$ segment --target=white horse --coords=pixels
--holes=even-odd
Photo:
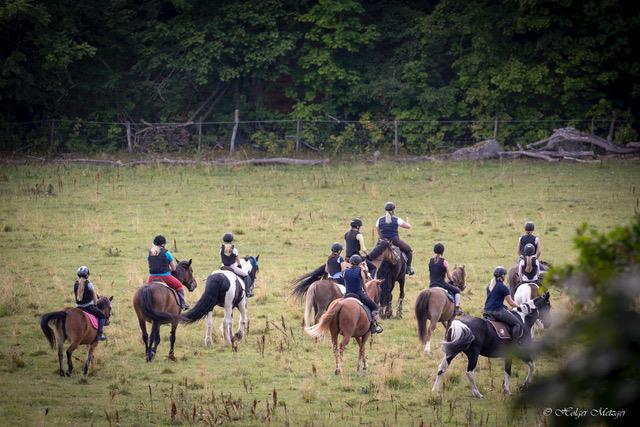
[[[519,305],[527,303],[532,300],[537,296],[539,287],[536,283],[531,282],[527,283],[523,283],[518,286],[515,293],[514,298],[515,303]],[[544,327],[538,318],[535,323],[531,329],[531,333],[532,339],[539,335]]]

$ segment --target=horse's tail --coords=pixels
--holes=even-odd
[[[220,284],[221,283],[214,279],[217,275],[211,275],[207,278],[205,290],[198,302],[188,311],[184,313],[180,316],[180,321],[184,323],[193,323],[205,317],[215,306],[216,302],[220,300],[219,296],[221,289]]]
[[[66,317],[66,311],[59,311],[47,313],[41,316],[40,323],[41,328],[51,347],[54,348],[56,343],[55,335],[52,329],[50,328],[49,323],[54,320],[57,321],[62,321],[62,330],[65,331],[64,324]]]
[[[311,284],[320,279],[321,279],[325,271],[325,265],[322,265],[310,272],[308,272],[297,278],[292,281],[293,288],[292,289],[291,294],[295,299],[301,300],[306,293]]]
[[[326,312],[320,317],[318,324],[311,327],[306,327],[305,331],[309,336],[322,339],[329,328],[331,322],[335,317],[339,315],[342,305],[338,303],[343,299],[335,299],[329,306]]]
[[[140,310],[145,316],[153,321],[161,323],[172,323],[176,322],[178,316],[173,314],[156,310],[153,303],[153,296],[154,286],[150,285],[144,285],[139,290],[138,295]]]
[[[419,338],[424,345],[426,338],[426,326],[429,314],[429,299],[431,291],[427,289],[420,292],[417,298],[415,306],[415,313],[417,324]]]
[[[469,327],[460,320],[453,320],[451,325],[447,332],[447,336],[449,337],[449,341],[443,341],[443,349],[447,357],[455,355],[467,349],[475,339],[475,337]]]
[[[312,323],[311,312],[315,302],[316,292],[316,285],[312,285],[306,294],[306,300],[304,313],[304,317],[305,327],[310,327]]]

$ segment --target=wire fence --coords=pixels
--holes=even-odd
[[[515,147],[519,144],[523,145],[549,137],[555,128],[569,127],[606,137],[610,131],[610,120],[454,120],[414,121],[410,120],[346,121],[333,119],[327,120],[263,120],[184,123],[124,123],[81,120],[49,120],[13,123],[0,123],[0,146],[2,151],[16,153],[47,153],[51,155],[75,152],[93,152],[127,150],[133,153],[150,153],[209,150],[248,150],[281,155],[309,154],[316,153],[327,156],[354,153],[373,153],[377,151],[386,155],[413,155],[451,151],[494,137],[506,147]],[[638,123],[619,121],[616,125],[615,142],[626,142],[635,138]]]

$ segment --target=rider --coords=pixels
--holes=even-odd
[[[253,284],[249,275],[239,267],[238,249],[233,245],[234,237],[231,232],[225,232],[222,238],[223,242],[220,251],[222,265],[221,269],[232,271],[244,281],[245,285],[245,291],[248,298],[253,296]]]
[[[376,319],[379,306],[364,292],[361,273],[361,265],[363,262],[363,258],[356,254],[355,254],[350,257],[349,261],[352,267],[347,268],[344,273],[344,279],[346,290],[345,297],[349,294],[355,294],[360,301],[370,309],[372,314],[371,333],[380,333],[384,330],[377,324]]]
[[[342,264],[344,260],[340,254],[343,249],[342,245],[336,242],[332,244],[331,249],[331,253],[327,260],[325,267],[325,272],[327,273],[327,277],[334,280],[340,284],[344,284],[343,275],[343,269]]]
[[[171,253],[165,248],[166,242],[166,238],[161,235],[156,235],[153,241],[153,244],[148,253],[149,275],[148,282],[160,281],[163,282],[176,291],[181,309],[185,310],[189,308],[184,296],[184,287],[180,281],[170,273],[175,271],[177,264]]]
[[[540,258],[541,246],[539,237],[532,234],[535,228],[534,222],[527,221],[524,226],[525,233],[520,238],[518,243],[517,252],[519,259],[523,259],[524,253],[524,247],[528,244],[532,244],[535,250],[535,254],[538,260]]]
[[[485,317],[490,317],[498,321],[506,323],[511,327],[513,340],[517,342],[522,330],[522,325],[519,318],[514,314],[503,306],[505,299],[509,305],[515,308],[517,305],[510,295],[509,289],[504,283],[504,279],[507,273],[506,268],[499,266],[495,268],[493,275],[495,277],[488,286],[486,301],[484,307],[484,313]]]
[[[362,220],[358,218],[351,219],[350,230],[346,232],[344,236],[346,244],[346,258],[349,259],[353,254],[366,255],[367,251],[364,243],[364,239],[360,229],[363,225]],[[376,267],[369,260],[365,260],[369,275],[372,277],[375,275]]]
[[[395,205],[392,201],[385,204],[385,215],[380,217],[376,222],[376,230],[378,233],[379,238],[385,238],[398,247],[407,257],[407,275],[414,275],[415,272],[411,265],[412,263],[412,248],[405,242],[399,238],[398,227],[409,229],[411,228],[411,224],[394,215]],[[375,259],[373,255],[369,254],[371,259]],[[375,252],[375,249],[371,252]]]
[[[82,266],[77,269],[77,275],[78,277],[74,284],[74,294],[76,307],[93,315],[98,319],[98,328],[96,336],[96,340],[103,341],[108,338],[103,334],[103,328],[106,323],[106,317],[102,311],[96,306],[97,300],[97,295],[94,286],[88,278],[90,273],[88,267]]]
[[[463,313],[460,308],[461,296],[460,289],[457,287],[451,284],[452,280],[448,267],[448,261],[443,256],[444,250],[444,246],[441,242],[434,245],[434,257],[431,258],[428,265],[430,278],[430,287],[442,287],[454,296],[455,310],[455,315],[462,315]],[[449,282],[448,284],[445,280],[445,275]]]
[[[533,244],[527,243],[524,247],[524,258],[519,261],[518,267],[518,271],[521,283],[534,282],[538,283],[540,272],[540,267],[539,263],[535,254],[535,248]]]

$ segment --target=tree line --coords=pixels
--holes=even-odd
[[[615,123],[615,142],[637,141],[640,49],[634,39],[640,32],[640,2],[619,0],[492,1],[488,0],[380,1],[334,0],[303,1],[283,0],[222,1],[156,0],[145,1],[115,0],[99,3],[84,0],[45,2],[33,0],[7,0],[0,5],[0,124],[7,132],[28,134],[29,126],[12,127],[8,124],[48,120],[81,120],[110,123],[231,121],[237,109],[244,119],[326,119],[367,121],[384,120],[419,121],[403,142],[407,149],[419,151],[440,138],[480,139],[491,135],[495,120],[514,121],[502,138],[507,144],[542,139],[550,132],[541,122],[563,122],[606,134]],[[431,142],[419,135],[435,135]]]

